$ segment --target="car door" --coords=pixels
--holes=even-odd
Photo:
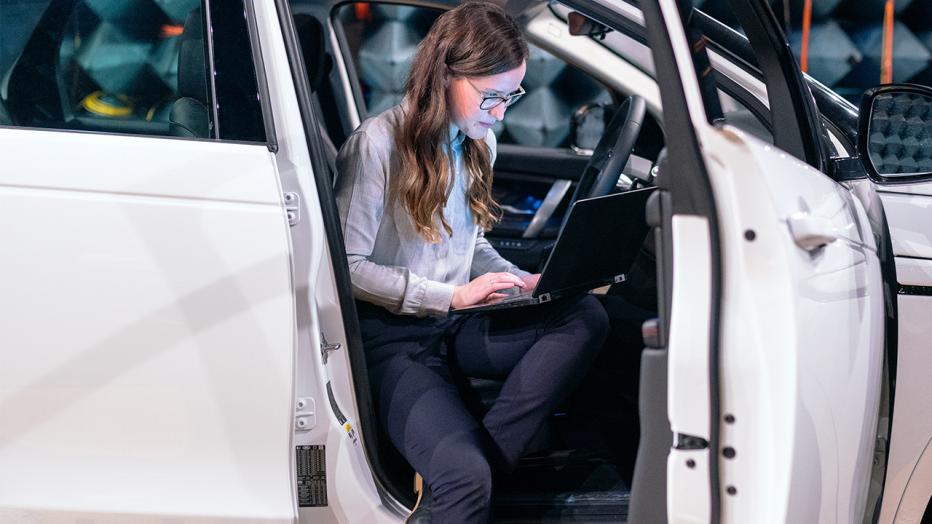
[[[814,108],[770,9],[758,0],[731,1],[764,71],[776,145],[766,144],[732,126],[711,124],[718,115],[714,91],[701,37],[683,28],[690,9],[670,0],[653,3],[642,2],[663,101],[669,158],[658,175],[661,274],[663,285],[660,345],[668,350],[668,414],[675,439],[667,459],[667,516],[671,521],[786,522],[860,521],[865,512],[880,394],[883,347],[883,291],[877,252],[863,205],[822,172]]]
[[[242,1],[132,2],[64,1],[0,5],[0,22],[6,43],[1,93],[4,119],[0,124],[0,256],[3,260],[0,343],[0,521],[94,522],[158,521],[291,523],[295,518],[291,464],[293,364],[296,326],[288,221],[274,156],[275,140],[257,94],[257,80]]]
[[[924,145],[922,129],[928,129],[928,109],[932,104],[932,91],[927,86],[889,85],[868,90],[860,107],[859,152],[869,180],[878,193],[888,221],[896,270],[897,346],[892,374],[895,378],[892,421],[886,476],[879,522],[909,522],[928,518],[932,471],[932,453],[928,445],[932,438],[932,428],[927,377],[932,361],[929,357],[929,319],[932,314],[932,217],[932,169],[923,148],[913,151],[913,143]],[[915,109],[905,102],[915,102]]]

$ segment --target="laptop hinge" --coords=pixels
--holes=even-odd
[[[623,274],[619,274],[621,275],[617,275],[612,278],[612,283],[618,283],[626,281],[626,276]]]
[[[552,298],[550,293],[543,293],[537,297],[540,303],[550,302]]]

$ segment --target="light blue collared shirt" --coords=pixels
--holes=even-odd
[[[441,227],[439,243],[428,243],[417,231],[404,205],[389,198],[389,179],[400,170],[395,150],[394,131],[400,122],[404,105],[398,105],[364,122],[351,135],[341,149],[337,159],[336,201],[339,211],[354,294],[356,298],[382,306],[396,314],[430,315],[443,316],[448,313],[452,300],[454,288],[488,272],[509,272],[523,277],[529,274],[503,258],[488,242],[475,222],[466,197],[468,178],[462,154],[462,143],[467,137],[452,124],[449,153],[454,176],[452,189],[442,212],[453,232],[449,236]],[[496,138],[490,129],[486,139],[494,161],[496,153]]]

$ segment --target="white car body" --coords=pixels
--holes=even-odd
[[[0,370],[0,522],[322,522],[402,522],[407,509],[382,489],[367,456],[343,312],[327,234],[312,156],[288,44],[277,2],[248,0],[258,37],[276,148],[255,144],[0,127],[0,255],[3,259]],[[851,192],[811,166],[735,127],[708,124],[675,0],[658,0],[712,191],[719,230],[702,215],[673,215],[671,235],[676,248],[669,350],[669,421],[674,432],[734,449],[733,459],[716,450],[672,447],[668,459],[666,516],[670,522],[858,522],[870,519],[872,472],[881,417],[885,336],[883,278],[868,208]],[[898,368],[887,474],[879,522],[919,522],[932,491],[932,388],[929,384],[932,295],[898,295]],[[900,285],[932,288],[932,181],[905,185],[875,183],[888,218]],[[548,11],[525,23],[529,39],[621,92],[642,94],[651,112],[662,116],[661,90],[653,78],[590,39],[569,36],[565,23]],[[299,507],[295,447],[321,446],[327,469],[326,506]],[[715,66],[766,104],[764,84],[715,54]],[[715,260],[722,262],[721,311],[713,309]],[[644,24],[641,12],[623,3],[615,8]],[[716,373],[721,407],[713,407],[709,392]],[[336,69],[350,92],[347,67],[337,58]],[[719,487],[709,482],[714,460]],[[715,421],[717,409],[735,422]],[[718,332],[718,348],[707,342]]]

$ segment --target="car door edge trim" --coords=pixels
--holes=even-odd
[[[355,304],[352,296],[349,269],[345,263],[346,255],[342,239],[342,233],[329,176],[320,176],[330,169],[323,160],[323,149],[318,135],[319,129],[311,100],[306,74],[288,0],[274,0],[293,80],[306,139],[315,175],[314,179],[332,261],[332,268],[338,295],[351,369],[355,371],[367,369]],[[357,431],[362,440],[366,460],[373,475],[373,480],[382,501],[389,510],[398,511],[403,506],[392,489],[396,487],[384,481],[387,476],[379,460],[376,431],[368,432],[376,420],[366,373],[353,373],[353,383],[359,415]]]
[[[919,296],[932,296],[932,286],[903,285],[900,285],[898,289],[898,295]]]
[[[720,448],[720,428],[721,420],[719,354],[723,275],[719,224],[716,205],[712,197],[711,182],[705,167],[699,142],[693,127],[673,48],[662,22],[664,18],[658,2],[643,2],[642,6],[647,34],[657,73],[657,83],[666,87],[661,92],[669,144],[677,143],[682,148],[668,149],[670,163],[677,166],[678,192],[671,194],[672,214],[697,214],[706,217],[709,226],[711,283],[710,295],[709,354],[709,516],[711,524],[721,521],[721,490],[718,454],[714,451]],[[669,119],[678,120],[680,125],[669,125]]]
[[[210,106],[209,110],[213,119],[212,137],[216,139],[220,138],[220,132],[219,113],[217,100],[216,79],[214,73],[216,70],[211,12],[211,2],[216,0],[205,0],[201,3],[204,9],[202,24],[207,43],[208,75]]]
[[[265,129],[267,147],[270,152],[276,153],[279,149],[270,102],[270,95],[264,62],[262,56],[262,48],[256,25],[255,5],[251,2],[244,2],[248,33],[251,43],[250,47],[257,77],[257,84],[259,91],[260,105],[263,116],[263,121]]]

